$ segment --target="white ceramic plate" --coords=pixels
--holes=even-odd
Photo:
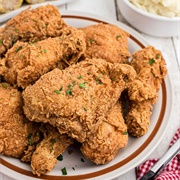
[[[146,159],[154,150],[158,145],[164,135],[169,123],[172,104],[172,91],[170,81],[168,75],[166,79],[162,84],[161,88],[159,92],[159,98],[157,102],[154,106],[153,112],[151,118],[151,124],[147,133],[143,137],[137,138],[130,137],[127,147],[119,151],[118,155],[109,163],[105,165],[101,165],[97,166],[85,158],[83,156],[79,150],[79,147],[76,145],[69,147],[67,151],[63,155],[63,161],[59,161],[57,165],[52,172],[46,175],[41,176],[42,179],[49,179],[53,180],[58,179],[64,180],[75,179],[73,180],[82,179],[94,179],[98,180],[107,179],[112,179],[117,177],[125,173],[134,168]],[[138,33],[129,27],[117,21],[114,21],[95,16],[94,15],[75,12],[66,11],[61,13],[65,21],[70,25],[76,27],[83,27],[88,25],[95,24],[101,22],[115,24],[129,33],[130,33],[129,44],[129,51],[132,53],[148,45],[148,42]],[[0,170],[3,173],[18,180],[27,180],[40,179],[32,174],[30,166],[27,164],[23,163],[16,159],[3,156],[0,156],[1,166]],[[62,174],[61,169],[66,167],[68,175],[64,176]],[[72,154],[68,154],[68,150],[73,150]],[[84,162],[80,161],[83,157]]]

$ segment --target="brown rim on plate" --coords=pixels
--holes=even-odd
[[[39,177],[38,177],[31,172],[31,171],[23,169],[15,165],[8,162],[0,157],[0,164],[1,164],[10,169],[21,174],[35,178],[56,180],[60,178],[63,180],[72,179],[70,180],[84,179],[97,177],[108,173],[113,171],[121,167],[129,162],[137,156],[148,146],[155,136],[162,123],[165,114],[167,99],[167,94],[165,81],[163,79],[161,87],[162,89],[162,97],[161,108],[160,113],[155,126],[153,130],[149,136],[141,146],[134,152],[126,158],[119,162],[111,166],[101,170],[98,170],[98,171],[86,174],[79,175],[67,176],[57,175],[59,176],[51,175],[43,175]],[[74,15],[62,15],[63,18],[68,18],[81,19],[95,22],[100,23],[106,23],[107,25],[107,22],[103,21],[93,18],[80,16]],[[133,36],[131,34],[129,38],[133,40],[136,43],[142,48],[146,47],[139,41]]]

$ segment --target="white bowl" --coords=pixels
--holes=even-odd
[[[176,17],[170,18],[152,14],[143,10],[140,9],[135,6],[128,0],[117,0],[117,3],[122,15],[133,27],[142,32],[153,36],[162,37],[166,37],[179,36],[180,34],[180,17]]]

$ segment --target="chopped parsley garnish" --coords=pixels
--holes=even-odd
[[[31,147],[32,145],[32,141],[31,136],[32,138],[32,133],[30,133],[27,138],[28,138],[28,142]]]
[[[37,22],[39,21],[35,19],[32,21]]]
[[[83,106],[84,111],[87,111],[87,109]]]
[[[73,167],[72,168],[75,172],[75,168]]]
[[[53,146],[56,142],[56,140],[54,138],[51,138],[50,140]]]
[[[7,88],[7,84],[6,83],[2,83],[2,85],[6,90]]]
[[[64,90],[63,89],[63,86],[61,86],[59,90],[60,91]]]
[[[0,40],[0,44],[2,44],[2,40]]]
[[[101,72],[104,76],[105,75],[105,71],[104,70]]]
[[[86,88],[86,84],[85,86],[86,83],[80,83],[79,86],[80,88],[85,89]]]
[[[68,87],[71,91],[73,89],[73,85],[69,84]]]
[[[66,92],[67,95],[72,95],[72,92],[69,88]]]
[[[81,158],[81,162],[85,162],[83,158]]]
[[[47,51],[48,50],[44,49],[44,53],[47,53]]]
[[[16,52],[17,52],[22,49],[22,46],[20,46],[16,48]]]
[[[160,54],[156,54],[156,58],[160,59],[158,58],[160,58]]]
[[[45,27],[45,25],[43,23],[42,26],[43,30]]]
[[[61,155],[57,157],[57,160],[62,161],[63,160],[63,156]]]
[[[116,38],[121,38],[121,36],[119,35],[117,35]]]
[[[127,135],[129,133],[126,131],[122,133],[125,135]]]
[[[97,77],[95,78],[96,84],[103,84],[101,80],[99,79],[103,77],[102,76]]]
[[[82,79],[82,76],[81,75],[76,78],[81,79]]]
[[[17,29],[13,30],[17,33],[19,32]]]
[[[155,61],[153,58],[149,60],[149,64],[152,65]]]
[[[59,90],[55,90],[53,91],[57,94],[60,94],[60,91]]]
[[[95,41],[92,39],[90,39],[90,42],[93,43]]]
[[[67,171],[65,166],[62,170],[61,168],[62,174],[63,175],[67,175]]]

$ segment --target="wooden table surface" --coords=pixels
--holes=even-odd
[[[140,32],[143,37],[152,45],[156,47],[157,49],[161,50],[163,54],[167,64],[168,72],[171,82],[173,88],[173,92],[174,98],[171,117],[171,122],[160,144],[148,158],[161,157],[165,152],[168,148],[169,143],[173,135],[180,126],[180,52],[180,41],[179,37],[160,38],[147,35]],[[110,19],[117,20],[126,24],[130,26],[122,16],[117,6],[116,0],[76,0],[73,2],[60,6],[59,9],[60,11],[65,10],[77,11],[82,12],[90,13]],[[135,180],[135,172],[133,168],[132,170],[121,176],[116,178],[118,180]],[[7,176],[3,175],[0,167],[0,180],[14,180]],[[180,33],[180,28],[179,31]]]

